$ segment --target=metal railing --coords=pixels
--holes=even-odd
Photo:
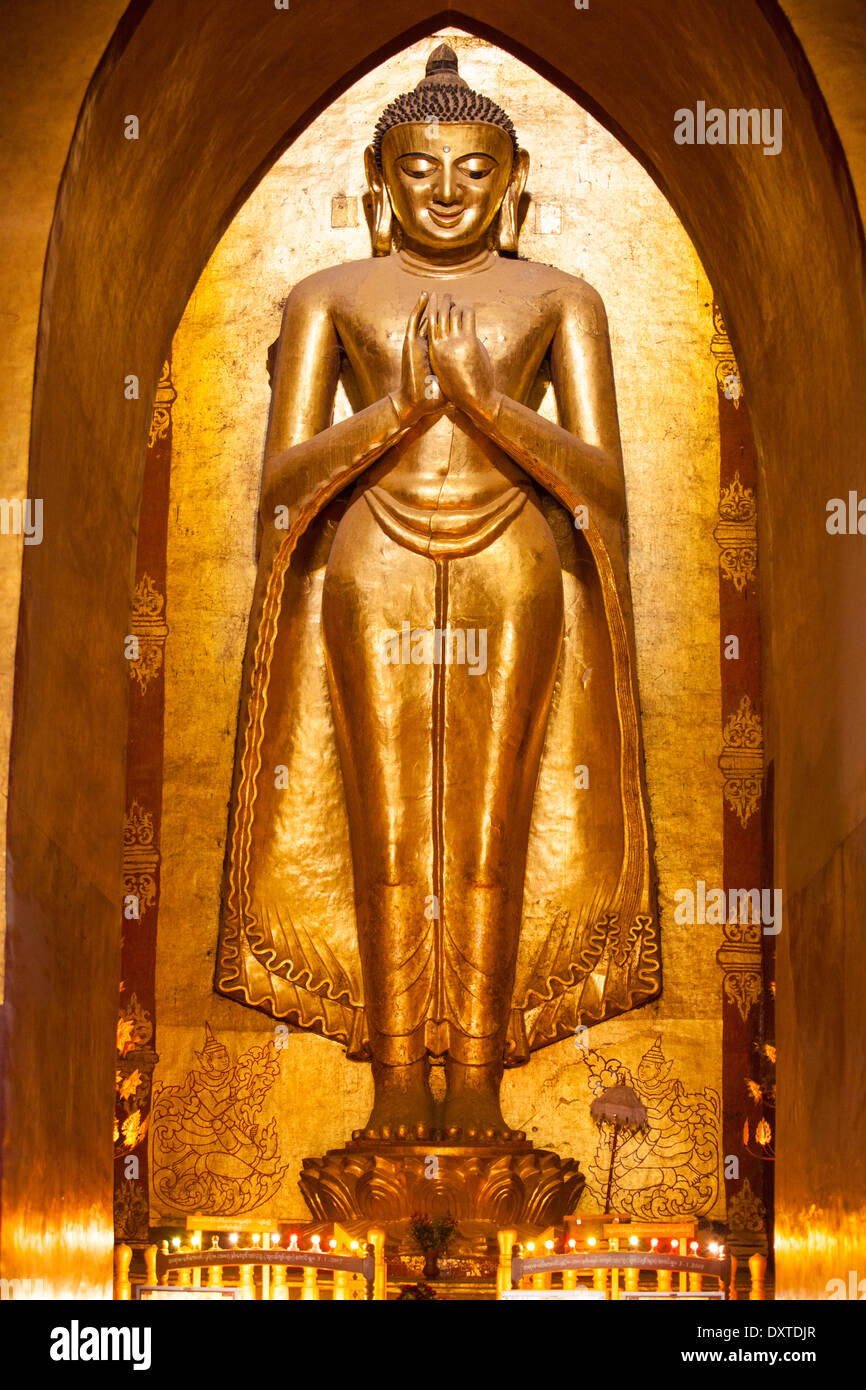
[[[155,1245],[148,1246],[144,1252],[146,1274],[143,1289],[156,1291],[169,1287],[192,1289],[225,1289],[224,1274],[225,1269],[237,1269],[237,1296],[244,1300],[285,1301],[291,1295],[286,1271],[293,1268],[302,1270],[301,1301],[317,1301],[324,1295],[334,1301],[346,1301],[355,1297],[355,1279],[363,1279],[364,1297],[369,1300],[384,1300],[386,1295],[386,1274],[384,1252],[385,1232],[377,1228],[372,1228],[363,1254],[323,1252],[317,1248],[318,1242],[308,1250],[252,1247],[223,1249],[217,1246],[207,1251],[191,1249],[169,1253]],[[115,1250],[115,1300],[127,1301],[140,1291],[130,1280],[132,1246],[120,1243]],[[257,1266],[261,1271],[261,1283],[256,1286],[255,1273]],[[320,1281],[320,1273],[332,1273],[332,1279]]]

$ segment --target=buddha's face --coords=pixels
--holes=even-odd
[[[508,134],[489,123],[440,122],[429,125],[415,122],[397,126],[387,132],[382,143],[382,170],[395,216],[403,231],[405,244],[428,254],[473,249],[483,241],[498,212],[512,176],[513,146]]]

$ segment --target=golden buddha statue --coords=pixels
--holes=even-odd
[[[502,1116],[499,1095],[504,1066],[527,1062],[531,1051],[653,998],[661,988],[626,561],[626,503],[607,322],[599,294],[579,278],[516,256],[528,161],[506,113],[459,77],[455,53],[443,44],[432,55],[420,85],[385,108],[366,156],[373,257],[315,273],[294,287],[287,301],[279,340],[260,500],[260,558],[244,674],[216,984],[221,993],[342,1043],[352,1058],[373,1063],[374,1111],[356,1141],[521,1144]],[[546,373],[555,394],[558,424],[536,411]],[[343,380],[353,414],[333,424],[338,381]],[[444,1065],[444,1099],[434,1100],[430,1068]]]

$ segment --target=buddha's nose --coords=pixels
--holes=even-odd
[[[437,203],[446,205],[456,201],[456,182],[453,169],[450,165],[445,165],[441,170],[437,184],[435,194]]]

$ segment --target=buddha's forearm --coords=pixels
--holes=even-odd
[[[573,510],[578,505],[584,505],[592,512],[601,513],[608,521],[619,522],[625,514],[625,499],[621,477],[615,459],[608,451],[586,443],[574,434],[540,415],[530,407],[502,395],[489,415],[476,421],[490,438],[534,478]]]
[[[386,396],[363,410],[274,456],[266,464],[260,506],[262,521],[266,525],[275,521],[276,508],[287,507],[292,518],[312,509],[316,510],[403,437],[416,421],[417,413],[396,392]]]

